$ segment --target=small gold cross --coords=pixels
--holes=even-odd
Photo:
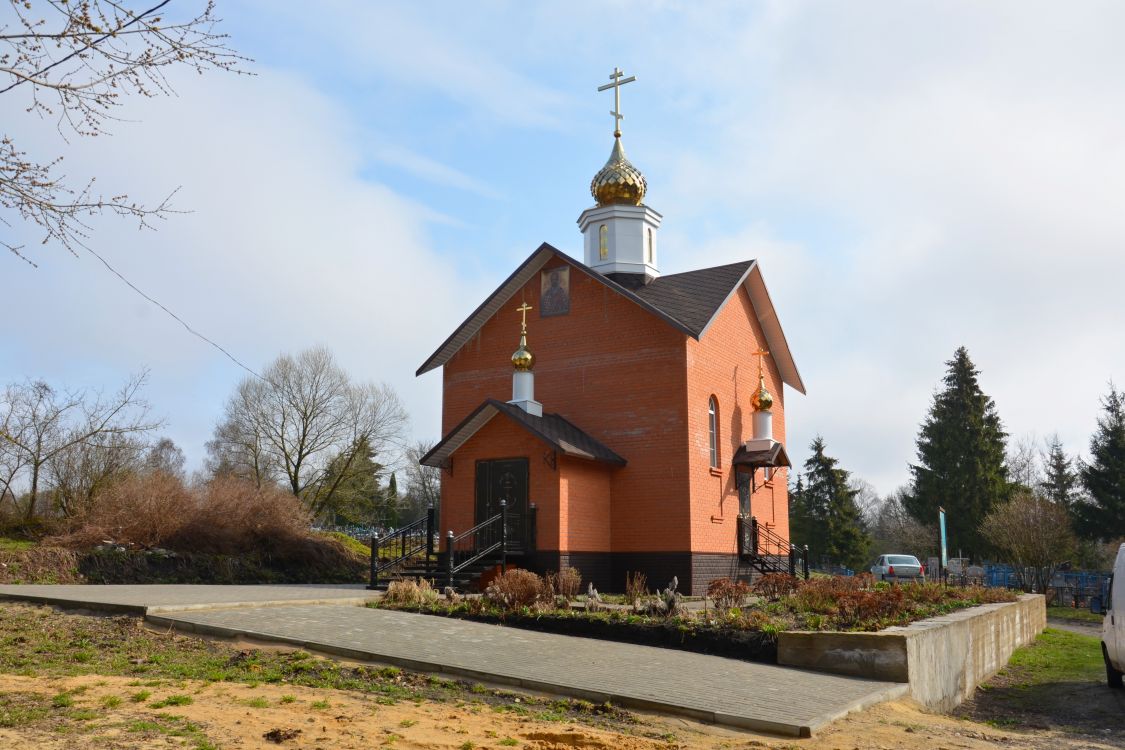
[[[770,354],[768,350],[761,349],[751,353],[751,356],[759,356],[758,364],[759,362],[759,372],[760,378],[763,373],[763,369],[764,357]]]
[[[517,311],[521,312],[522,319],[521,322],[521,326],[524,333],[526,333],[526,313],[533,308],[524,301]]]

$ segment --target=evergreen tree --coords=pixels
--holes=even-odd
[[[1104,413],[1098,420],[1098,427],[1090,443],[1091,462],[1082,465],[1080,470],[1081,482],[1089,497],[1075,506],[1076,524],[1079,534],[1088,539],[1108,540],[1125,534],[1125,393],[1118,392],[1111,382],[1109,394],[1102,401]]]
[[[1043,461],[1045,475],[1040,487],[1042,494],[1049,500],[1071,512],[1074,506],[1079,484],[1079,477],[1073,466],[1071,458],[1067,455],[1059,438],[1055,435],[1048,441],[1048,449]]]
[[[917,439],[918,464],[910,466],[913,481],[909,493],[903,499],[908,512],[920,523],[931,524],[937,519],[939,506],[945,509],[948,537],[951,548],[979,559],[987,550],[989,545],[980,532],[980,525],[994,505],[1008,499],[1009,488],[1005,458],[1006,436],[993,401],[980,389],[976,370],[965,348],[961,346],[947,366],[943,390],[937,393]]]
[[[803,511],[808,513],[808,542],[811,554],[826,557],[833,562],[855,569],[863,568],[867,562],[870,539],[863,525],[860,511],[856,503],[856,492],[849,484],[849,472],[839,468],[837,459],[827,456],[823,439],[818,435],[809,447],[813,454],[803,465],[808,483],[802,490]]]
[[[806,490],[802,476],[798,473],[796,484],[790,493],[790,542],[798,546],[808,546],[813,559],[819,559],[824,553],[826,542],[825,528],[822,522],[824,512],[810,507],[809,502],[812,498]]]
[[[400,526],[401,516],[400,500],[398,495],[397,486],[397,480],[395,474],[392,472],[383,500],[383,519],[384,525],[388,528],[397,528]]]
[[[336,455],[329,464],[317,490],[325,499],[324,512],[334,523],[365,525],[375,523],[378,519],[382,497],[380,482],[383,466],[375,461],[375,454],[369,442],[361,437],[353,447]]]

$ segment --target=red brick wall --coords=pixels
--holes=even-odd
[[[559,550],[559,474],[543,460],[543,454],[547,447],[542,441],[503,415],[497,415],[456,451],[453,457],[452,472],[442,470],[442,500],[440,508],[440,527],[443,546],[446,532],[451,529],[457,534],[475,525],[475,471],[477,460],[526,457],[529,465],[529,501],[535,503],[538,509],[538,545],[540,549]]]
[[[518,347],[519,315],[514,311],[524,299],[535,308],[528,316],[529,348],[535,355],[536,395],[547,413],[557,412],[623,456],[629,465],[611,472],[611,539],[614,552],[687,550],[689,542],[688,463],[687,435],[682,426],[687,421],[685,353],[685,336],[660,319],[577,269],[570,269],[571,307],[569,315],[545,318],[538,317],[540,278],[538,274],[444,366],[443,435],[487,398],[511,399],[511,354]],[[540,536],[549,514],[540,510]],[[443,487],[443,507],[462,500],[447,498]],[[455,455],[455,464],[464,464],[460,450]],[[556,258],[547,267],[566,265]]]
[[[612,469],[609,465],[581,459],[561,458],[559,462],[560,483],[559,492],[561,551],[611,552],[611,499]]]
[[[736,528],[738,493],[730,462],[739,445],[752,436],[753,410],[750,399],[758,385],[758,362],[751,352],[769,348],[745,288],[739,288],[700,340],[687,340],[689,461],[690,465],[692,552],[737,552]],[[788,502],[785,472],[780,472],[774,480],[759,488],[751,498],[751,511],[760,521],[771,524],[783,537],[788,538]],[[784,443],[784,394],[778,371],[771,357],[766,357],[766,386],[774,397],[773,416],[773,438]],[[717,399],[719,432],[719,470],[710,468],[708,401],[713,396]],[[758,485],[763,483],[763,472],[757,472]]]

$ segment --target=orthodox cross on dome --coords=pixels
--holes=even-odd
[[[631,76],[623,79],[624,73],[615,66],[613,73],[609,76],[611,83],[598,87],[598,93],[612,88],[614,90],[615,102],[614,110],[609,113],[614,117],[615,123],[614,135],[619,138],[621,136],[620,121],[624,118],[620,111],[620,87],[625,84],[636,80],[636,76]]]
[[[520,307],[515,310],[521,313],[521,333],[526,335],[526,313],[533,308],[525,302],[523,302]]]
[[[751,353],[751,356],[755,356],[759,357],[758,361],[759,367],[759,374],[760,378],[763,377],[763,371],[764,357],[769,356],[770,352],[767,350],[761,349]]]

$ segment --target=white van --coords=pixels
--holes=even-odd
[[[1125,543],[1118,550],[1109,587],[1108,599],[1104,602],[1104,615],[1102,635],[1102,650],[1106,666],[1107,680],[1110,687],[1123,689],[1123,673],[1125,673]]]

